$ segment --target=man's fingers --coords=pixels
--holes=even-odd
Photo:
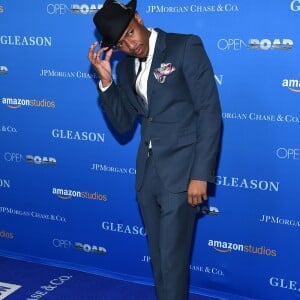
[[[110,61],[113,51],[114,50],[110,49],[106,52],[105,57],[104,59],[107,61]],[[104,52],[106,48],[107,49],[106,47],[104,50]]]
[[[192,206],[196,206],[203,203],[203,202],[208,200],[208,198],[207,194],[197,195],[196,195],[190,194],[192,195],[188,195],[188,203]]]
[[[89,53],[94,53],[96,46],[97,48],[98,42],[94,42],[90,47],[89,49]]]
[[[192,206],[196,206],[202,202],[201,197],[193,195],[189,195],[188,198],[188,203]]]
[[[207,192],[207,182],[205,181],[195,180],[191,180],[188,187],[188,203],[193,206],[196,206],[201,204],[208,199]]]
[[[88,53],[88,58],[90,62],[92,62],[95,56],[94,55],[95,53],[95,49],[98,44],[99,43],[95,42],[90,46]]]
[[[96,47],[100,44],[98,42],[94,42],[90,47],[88,53],[88,60],[89,58],[90,62],[95,63],[99,61],[101,56],[103,52],[108,51],[107,52],[105,55],[104,60],[105,60],[109,61],[111,57],[112,53],[113,52],[109,50],[107,51],[108,48],[109,47],[103,47],[96,51]]]

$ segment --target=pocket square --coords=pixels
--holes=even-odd
[[[176,68],[170,63],[161,63],[161,65],[160,67],[155,69],[154,71],[154,75],[158,82],[160,83],[164,83],[166,78],[166,76],[170,75],[170,74],[176,70]]]

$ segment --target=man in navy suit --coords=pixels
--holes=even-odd
[[[167,33],[159,29],[146,28],[141,18],[136,12],[136,0],[132,0],[126,5],[113,0],[106,0],[103,6],[94,16],[94,24],[103,38],[99,50],[97,42],[91,45],[87,56],[99,76],[99,88],[102,107],[114,127],[121,133],[129,131],[134,125],[137,117],[141,115],[141,140],[137,157],[136,187],[140,209],[146,229],[158,300],[187,300],[188,291],[189,263],[197,207],[207,200],[207,182],[214,182],[216,164],[219,148],[221,125],[221,116],[219,100],[212,67],[200,38],[194,35]],[[117,64],[117,83],[112,79],[111,58],[114,50],[123,51],[127,56]]]

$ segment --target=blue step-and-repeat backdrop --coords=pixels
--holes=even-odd
[[[1,1],[0,6],[0,237],[1,255],[46,262],[110,276],[152,284],[152,278],[145,232],[138,209],[134,188],[136,151],[139,140],[139,127],[132,133],[121,137],[116,134],[101,111],[96,86],[97,79],[87,59],[88,48],[97,38],[92,20],[94,13],[104,3],[86,0],[82,2],[45,0]],[[198,220],[191,266],[191,289],[196,292],[232,299],[298,299],[300,295],[299,255],[300,229],[300,52],[300,0],[273,1],[209,0],[139,0],[138,10],[148,27],[160,27],[166,31],[198,34],[202,38],[214,68],[216,81],[220,95],[224,127],[219,167],[209,204],[210,212]],[[114,62],[114,68],[120,58],[116,56]]]

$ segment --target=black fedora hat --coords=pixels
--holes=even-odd
[[[96,27],[99,32],[103,38],[101,43],[101,47],[107,47],[112,48],[119,40],[126,29],[128,25],[134,16],[136,10],[137,0],[132,0],[126,5],[122,4],[115,0],[106,0],[102,7],[94,16],[93,20]]]

